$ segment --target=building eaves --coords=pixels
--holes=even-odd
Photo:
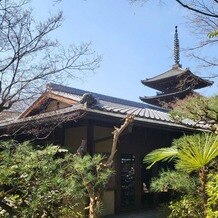
[[[87,93],[86,91],[82,90],[75,89],[58,85],[58,88],[50,90],[49,92],[53,92],[64,97],[71,98],[78,101],[78,103],[66,108],[61,109],[36,115],[23,118],[19,118],[14,120],[0,122],[0,128],[4,128],[10,125],[21,124],[27,122],[33,122],[36,120],[44,120],[52,118],[59,116],[65,115],[79,111],[91,113],[98,115],[114,117],[120,117],[124,118],[126,115],[130,114],[134,115],[136,120],[140,120],[140,122],[150,123],[155,124],[160,124],[164,126],[171,126],[176,128],[179,127],[185,129],[190,129],[196,124],[192,121],[184,122],[185,125],[175,123],[167,112],[167,110],[164,110],[158,107],[148,107],[147,104],[139,103],[121,99],[115,98],[108,96],[101,95],[96,93],[93,94],[96,99],[97,97],[97,103],[88,108],[85,104],[81,104],[80,101],[85,93]]]
[[[183,74],[188,71],[190,70],[187,69],[177,68],[173,68],[163,73],[151,78],[140,81],[144,84],[148,84],[146,83],[154,82],[168,78],[177,76]]]
[[[181,123],[170,122],[166,122],[166,120],[164,118],[163,120],[159,119],[153,119],[149,117],[147,118],[143,116],[144,117],[135,116],[134,118],[134,122],[138,122],[142,125],[151,125],[156,126],[156,125],[173,129],[173,128],[177,129],[195,131],[210,131],[204,126],[197,126],[195,125],[196,123],[190,120],[184,120],[184,122],[180,124]],[[107,116],[115,118],[119,118],[123,119],[127,116],[125,115],[127,114],[115,113],[111,111],[101,111],[94,109],[87,109],[87,114],[101,115],[101,116],[105,117]]]
[[[166,72],[151,78],[143,80],[141,80],[142,84],[146,85],[147,86],[152,88],[156,88],[156,87],[155,83],[156,85],[159,81],[160,82],[171,80],[175,78],[175,77],[179,77],[184,75],[188,77],[191,77],[196,80],[201,84],[200,87],[197,87],[196,85],[195,89],[201,88],[209,86],[213,84],[213,81],[207,80],[196,75],[189,70],[189,68],[183,69],[178,67],[174,68],[173,66],[173,68],[167,71]]]
[[[141,100],[144,101],[152,99],[160,99],[160,100],[166,97],[175,97],[175,98],[179,95],[181,95],[185,94],[183,95],[190,93],[195,93],[189,88],[187,88],[187,89],[171,93],[168,93],[164,94],[166,93],[155,95],[157,96],[148,96],[140,97]]]
[[[33,122],[39,120],[44,120],[60,116],[64,115],[69,114],[76,111],[85,111],[84,106],[80,104],[76,104],[76,105],[69,107],[57,110],[44,113],[28,117],[16,119],[7,120],[0,122],[0,128],[3,128],[12,125],[20,124],[24,123]]]
[[[174,128],[184,129],[191,130],[202,130],[205,128],[201,127],[196,128],[194,121],[186,120],[183,124],[185,125],[179,124],[174,122],[167,113],[145,108],[124,107],[121,105],[108,105],[104,104],[104,105],[100,102],[92,108],[87,108],[82,104],[79,103],[73,106],[66,108],[41,114],[19,119],[11,120],[4,121],[0,123],[0,129],[6,128],[10,126],[22,125],[28,123],[33,123],[36,121],[40,121],[45,122],[48,120],[50,121],[58,117],[69,115],[73,113],[79,112],[86,114],[94,114],[97,116],[102,115],[100,116],[105,116],[113,118],[125,118],[129,113],[135,116],[134,120],[141,123],[148,124],[159,125]]]

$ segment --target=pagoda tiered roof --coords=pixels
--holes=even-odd
[[[141,80],[142,84],[160,91],[165,92],[171,91],[171,90],[176,92],[177,91],[183,90],[189,88],[193,89],[198,89],[203,88],[209,86],[213,84],[213,82],[204,79],[192,73],[189,69],[190,68],[183,69],[179,67],[172,67],[171,69],[161,74],[149,79]]]
[[[172,102],[176,99],[182,99],[189,95],[193,95],[198,94],[192,90],[188,88],[188,89],[183,90],[172,93],[164,94],[158,94],[155,96],[149,96],[140,97],[140,100],[149,104],[159,106],[163,106],[163,103],[166,102]]]
[[[192,73],[189,68],[183,69],[180,63],[179,42],[178,36],[177,27],[175,27],[174,50],[174,60],[175,62],[171,69],[150,79],[146,79],[141,81],[143,85],[150,87],[159,91],[156,96],[147,97],[149,96],[139,97],[142,101],[150,104],[158,106],[162,106],[166,103],[171,103],[179,99],[183,99],[187,96],[195,93],[193,90],[203,88],[209,86],[213,84],[213,82],[200,77]]]

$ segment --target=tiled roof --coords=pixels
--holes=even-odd
[[[164,108],[157,107],[143,103],[140,103],[122,99],[112,97],[104,95],[86,91],[69,87],[64,86],[55,84],[49,84],[49,90],[53,93],[80,101],[82,97],[85,93],[90,93],[96,98],[98,103],[88,110],[97,113],[102,112],[112,116],[117,114],[124,116],[128,114],[133,114],[135,117],[135,119],[140,119],[141,121],[146,120],[147,123],[149,120],[153,123],[158,123],[170,125],[179,127],[183,126],[174,122],[169,115],[167,110],[163,109]],[[186,125],[193,127],[196,123],[192,121],[187,119],[182,122]]]
[[[136,102],[124,99],[117,98],[109,96],[96,93],[83,90],[65,86],[57,84],[51,83],[50,82],[47,86],[48,91],[52,91],[53,93],[58,94],[65,97],[72,98],[80,100],[81,96],[85,94],[85,93],[89,93],[91,94],[98,100],[111,103],[133,107],[141,108],[145,108],[157,110],[162,111],[166,111],[165,109],[155,106],[142,103],[138,102]]]
[[[188,71],[188,69],[177,68],[173,68],[163,73],[149,79],[142,80],[142,83],[144,83],[156,81],[171,77],[177,76],[184,73]]]
[[[127,105],[123,105],[107,102],[103,101],[99,101],[99,102],[93,109],[114,113],[125,115],[127,114],[131,114],[137,117],[145,118],[149,118],[157,120],[167,121],[167,122],[171,121],[171,120],[168,114],[164,112],[151,109],[147,108],[132,107]]]
[[[213,81],[210,81],[202,78],[192,73],[189,69],[190,68],[183,69],[178,67],[174,67],[169,70],[163,73],[149,79],[141,80],[142,84],[149,86],[151,86],[149,84],[157,83],[161,81],[169,78],[173,78],[182,75],[180,76],[185,75],[189,77],[191,77],[196,80],[199,81],[200,86],[196,84],[196,87],[194,88],[201,88],[209,86],[213,84]],[[151,85],[152,89],[153,87],[153,85]]]
[[[14,120],[0,122],[0,127],[3,128],[8,125],[11,125],[28,122],[32,122],[33,120],[37,120],[55,117],[61,114],[66,115],[64,114],[74,113],[77,111],[83,111],[89,113],[100,114],[105,116],[116,117],[124,118],[127,114],[131,114],[135,116],[135,120],[138,121],[148,123],[164,125],[179,128],[188,129],[192,128],[196,124],[190,120],[185,120],[184,122],[187,126],[176,123],[172,120],[166,110],[162,108],[148,105],[149,104],[135,102],[123,99],[116,98],[108,96],[90,92],[65,86],[54,84],[50,84],[47,88],[47,92],[53,93],[63,97],[70,98],[77,101],[78,103],[66,108],[55,110],[57,111],[46,112],[38,115],[23,117],[25,118],[20,117]],[[86,105],[79,103],[85,93],[90,93],[97,99],[97,103],[92,106],[87,108]]]
[[[157,99],[161,100],[165,98],[166,97],[177,97],[179,95],[186,95],[190,93],[194,94],[195,92],[190,89],[190,88],[186,88],[188,89],[176,91],[172,93],[162,93],[155,96],[148,96],[140,97],[141,100],[153,99]]]

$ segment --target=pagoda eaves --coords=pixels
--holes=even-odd
[[[187,68],[185,69],[173,67],[173,68],[169,70],[162,74],[156,76],[152,78],[143,80],[140,82],[145,85],[151,88],[164,92],[174,92],[182,90],[189,88],[194,89],[198,89],[203,88],[209,86],[213,84],[213,82],[204,79],[194,74]]]
[[[163,106],[163,103],[167,103],[175,101],[175,99],[182,99],[189,95],[191,95],[198,94],[192,90],[188,88],[189,89],[179,91],[172,93],[164,94],[159,94],[155,96],[153,96],[147,97],[149,96],[140,97],[140,100],[146,103],[154,105],[161,107]]]

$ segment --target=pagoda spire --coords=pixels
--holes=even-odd
[[[174,63],[173,68],[175,68],[182,67],[180,63],[180,49],[179,42],[178,33],[177,26],[175,26],[174,42],[174,57],[175,65]]]

